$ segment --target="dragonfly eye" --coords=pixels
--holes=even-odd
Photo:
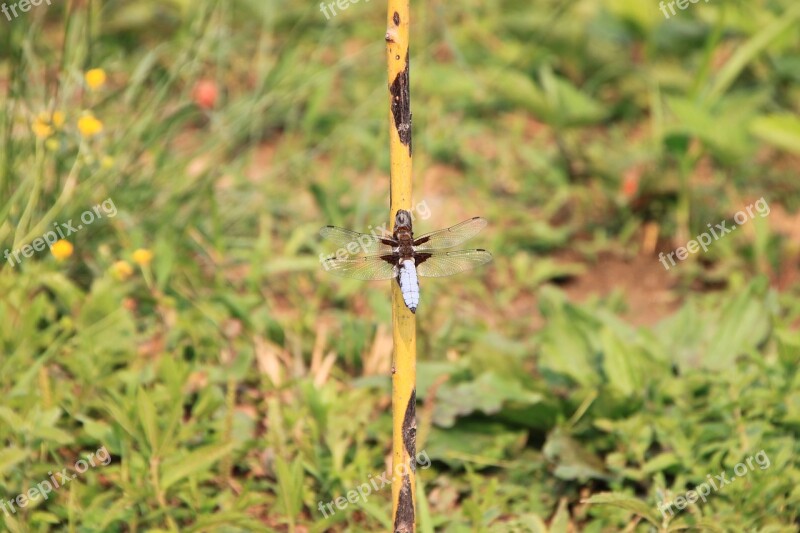
[[[396,213],[395,227],[411,227],[411,216],[409,212],[405,210],[398,210],[397,215]]]

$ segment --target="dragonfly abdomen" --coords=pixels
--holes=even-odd
[[[398,277],[398,281],[406,305],[414,314],[419,303],[420,295],[418,279],[414,261],[410,259],[405,259],[401,261]]]

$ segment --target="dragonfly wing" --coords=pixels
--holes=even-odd
[[[481,217],[475,217],[448,228],[426,234],[414,240],[415,250],[431,250],[439,248],[451,248],[460,244],[479,233],[487,224],[487,221]]]
[[[391,252],[391,246],[387,243],[388,239],[380,235],[365,234],[338,227],[327,225],[320,230],[320,235],[328,241],[345,250],[351,255],[362,254],[381,254]]]
[[[327,258],[322,263],[324,269],[336,275],[349,278],[364,280],[380,280],[391,279],[396,276],[396,266],[397,262],[394,256],[390,254],[388,255],[377,255],[362,257],[340,259],[336,258]]]
[[[415,254],[417,275],[424,277],[443,277],[466,271],[491,261],[492,255],[484,249],[473,249],[471,250],[462,250],[446,252],[424,252]]]

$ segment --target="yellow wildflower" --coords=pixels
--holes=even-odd
[[[86,115],[78,120],[78,128],[81,134],[85,137],[92,137],[97,135],[103,131],[103,123],[91,115]]]
[[[113,264],[111,269],[113,274],[116,278],[124,281],[128,278],[133,274],[133,268],[128,262],[123,260],[119,260]]]
[[[68,241],[62,239],[57,241],[52,245],[51,250],[52,255],[59,261],[66,259],[72,255],[73,251],[73,245]]]
[[[53,129],[50,125],[45,114],[40,114],[33,123],[31,127],[32,131],[38,138],[42,139],[46,139],[53,134]]]
[[[62,127],[65,121],[65,116],[63,112],[59,111],[55,111],[52,115],[52,125],[57,129]]]
[[[150,250],[146,249],[138,249],[133,252],[133,261],[142,266],[150,265],[149,264],[152,260],[153,254]]]
[[[85,80],[87,84],[91,90],[96,90],[102,87],[105,83],[107,78],[106,74],[104,70],[100,68],[96,68],[90,70],[85,73]]]

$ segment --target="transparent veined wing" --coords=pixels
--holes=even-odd
[[[396,276],[394,256],[390,255],[377,255],[342,259],[330,258],[323,260],[322,265],[325,270],[339,276],[363,280],[382,280],[391,279]]]
[[[414,242],[415,250],[430,250],[444,248],[451,248],[460,244],[479,233],[487,224],[487,221],[481,217],[475,217],[449,228],[429,233],[418,237]]]
[[[391,246],[381,240],[386,237],[379,235],[365,234],[329,225],[324,227],[320,231],[320,235],[328,241],[345,250],[351,255],[364,254],[379,254],[391,252]]]
[[[426,277],[442,277],[451,275],[465,271],[487,263],[492,260],[492,255],[484,249],[473,249],[471,250],[466,250],[419,253],[415,254],[416,260],[416,269],[419,276]]]

